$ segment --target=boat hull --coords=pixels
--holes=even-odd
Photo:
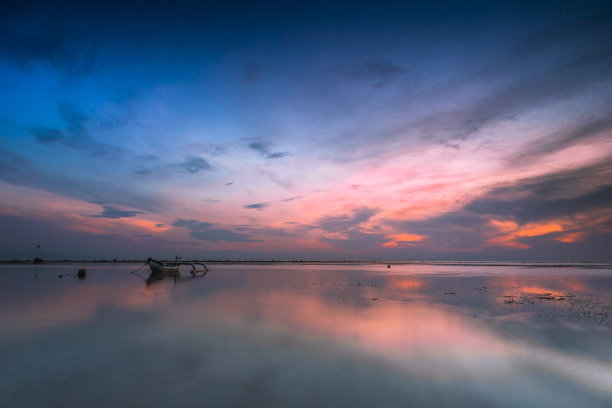
[[[151,259],[150,258],[147,262],[152,272],[158,274],[178,274],[179,272],[180,264],[164,263],[159,262]]]

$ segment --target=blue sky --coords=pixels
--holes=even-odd
[[[141,258],[149,256],[243,259],[452,259],[607,260],[612,235],[611,174],[612,8],[605,2],[471,3],[351,2],[312,3],[110,2],[69,3],[13,2],[2,6],[0,54],[0,176],[0,224],[6,233],[0,240],[0,259],[30,258],[37,243],[46,258]]]

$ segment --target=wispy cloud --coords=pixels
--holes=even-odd
[[[249,142],[248,147],[258,152],[262,156],[268,159],[276,159],[288,156],[292,153],[286,151],[283,152],[279,151],[272,151],[273,145],[272,143],[264,140],[257,141]]]
[[[29,7],[28,12],[18,18],[12,13],[4,13],[0,20],[3,27],[2,34],[4,40],[0,44],[0,53],[6,58],[10,59],[23,66],[29,66],[37,62],[43,62],[60,69],[73,76],[81,76],[90,73],[94,68],[99,46],[99,42],[94,30],[88,30],[84,27],[69,23],[44,7]],[[25,25],[29,25],[30,29],[25,32],[21,28]],[[38,21],[36,25],[27,24],[34,20]]]
[[[467,205],[465,209],[474,213],[501,216],[510,216],[518,222],[523,223],[559,216],[571,216],[580,212],[593,209],[612,208],[612,167],[608,160],[596,165],[571,171],[566,171],[519,181],[510,185],[496,188],[485,195],[476,199]]]
[[[129,210],[122,210],[112,205],[107,204],[98,202],[96,203],[102,206],[104,210],[101,214],[91,215],[89,217],[98,218],[105,218],[114,219],[135,217],[136,216],[144,213],[143,211]]]
[[[184,228],[188,230],[192,238],[203,241],[218,242],[257,242],[250,235],[243,233],[236,232],[231,229],[215,227],[215,225],[210,223],[194,220],[177,219],[172,225],[176,227]]]
[[[368,221],[381,210],[374,208],[363,207],[355,209],[350,213],[337,216],[325,216],[314,223],[320,228],[326,231],[333,232],[347,232],[359,226],[363,223]]]
[[[596,235],[612,233],[612,176],[609,164],[605,162],[594,166],[521,180],[504,186],[499,186],[476,198],[458,210],[421,220],[402,221],[385,220],[393,229],[408,234],[426,235],[423,244],[431,249],[446,251],[482,251],[491,246],[497,246],[522,250],[532,248],[545,242],[552,243],[575,242]]]
[[[0,117],[0,182],[4,189],[0,210],[77,222],[106,234],[121,225],[125,234],[142,231],[172,245],[236,250],[237,258],[247,253],[300,247],[314,255],[338,249],[400,257],[425,253],[448,254],[521,253],[564,253],[565,247],[588,249],[585,243],[606,235],[612,220],[612,160],[594,163],[611,154],[612,7],[601,1],[550,8],[538,4],[431,7],[315,8],[303,14],[258,4],[244,14],[222,5],[211,14],[205,5],[190,7],[184,16],[156,3],[147,8],[110,2],[91,5],[11,2],[0,14],[1,39]],[[486,18],[487,24],[471,24]]]
[[[34,127],[29,129],[30,133],[37,142],[49,145],[62,145],[71,149],[88,151],[93,156],[99,156],[109,158],[116,160],[123,154],[123,149],[96,141],[90,134],[87,125],[89,118],[86,114],[75,106],[65,102],[59,102],[57,105],[58,112],[65,124],[64,129],[45,127]]]
[[[508,159],[510,166],[517,166],[536,161],[544,156],[555,153],[571,146],[590,140],[596,143],[598,138],[605,138],[612,135],[612,112],[606,112],[600,117],[595,117],[585,118],[583,121],[566,130],[551,133],[530,142],[528,146],[509,156]]]
[[[265,208],[270,204],[266,203],[252,203],[254,204],[249,204],[244,206],[245,209],[254,209],[261,210]]]
[[[322,237],[321,241],[331,245],[336,248],[340,248],[348,251],[366,254],[370,254],[375,252],[382,247],[384,243],[388,240],[384,234],[380,233],[367,233],[354,230],[349,230],[341,237]]]
[[[295,197],[291,197],[284,199],[279,200],[282,202],[288,202],[297,200],[303,197],[301,196],[293,196]]]
[[[121,183],[117,183],[113,180],[104,181],[96,180],[92,182],[89,177],[84,177],[82,173],[61,172],[41,166],[38,162],[26,159],[17,152],[0,149],[0,156],[11,157],[11,160],[0,161],[0,179],[13,185],[27,187],[71,198],[82,200],[86,202],[111,202],[124,206],[141,209],[147,211],[158,211],[163,205],[162,200],[158,197],[142,194],[137,189],[132,189]]]
[[[196,174],[202,171],[212,171],[213,167],[204,159],[200,157],[192,156],[187,156],[184,161],[175,164],[175,166],[183,172],[191,174]]]
[[[440,144],[458,150],[466,141],[481,138],[489,142],[506,134],[501,128],[507,122],[518,121],[540,110],[554,111],[570,101],[575,101],[575,106],[582,105],[582,98],[586,95],[599,97],[601,102],[586,102],[598,107],[582,114],[579,109],[572,112],[586,126],[572,135],[565,136],[550,131],[535,143],[542,153],[553,152],[592,133],[610,117],[601,107],[610,105],[612,101],[606,90],[612,75],[612,57],[608,51],[612,45],[612,14],[607,6],[601,10],[591,10],[578,18],[554,19],[545,30],[540,26],[526,30],[521,39],[516,38],[478,63],[463,67],[436,82],[420,79],[419,84],[428,83],[429,87],[420,89],[411,81],[403,81],[386,88],[380,97],[374,97],[361,89],[350,88],[346,90],[328,80],[315,85],[324,95],[320,110],[313,111],[316,116],[312,121],[331,121],[336,131],[328,157],[343,163],[366,160],[379,160],[413,148],[417,149],[430,144]],[[385,111],[386,121],[380,121],[379,113]],[[418,106],[428,106],[432,109],[423,110]],[[390,66],[389,71],[402,74]],[[334,94],[342,95],[337,101]]]

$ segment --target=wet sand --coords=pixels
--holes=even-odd
[[[130,273],[138,264],[1,265],[0,295],[0,406],[38,407],[253,406],[505,406],[608,407],[612,402],[612,269],[605,265],[551,267],[516,264],[496,265],[360,265],[210,265],[210,273],[193,278],[187,273],[146,284],[147,270]],[[87,268],[85,279],[77,277],[79,268]]]

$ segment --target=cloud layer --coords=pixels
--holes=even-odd
[[[197,5],[180,2],[171,8],[161,4],[91,4],[10,2],[0,6],[0,156],[0,219],[2,228],[23,228],[2,256],[15,257],[35,240],[30,225],[59,226],[57,242],[88,234],[103,254],[115,259],[117,247],[110,243],[106,252],[102,237],[114,236],[133,252],[166,251],[166,255],[274,259],[477,259],[608,260],[612,219],[612,92],[612,8],[608,2],[514,4],[464,3],[460,5],[352,3]],[[71,256],[68,246],[54,249],[56,255],[80,257],[82,245]]]

